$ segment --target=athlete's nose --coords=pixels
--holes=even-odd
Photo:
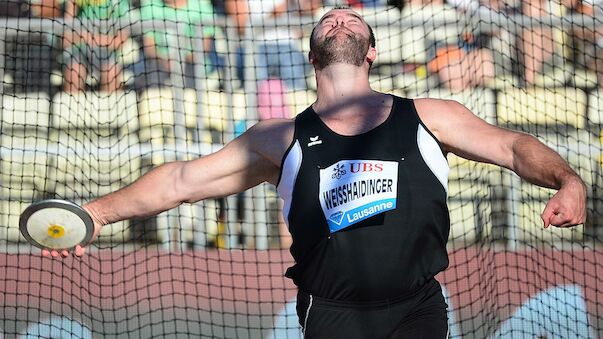
[[[343,25],[345,24],[344,17],[342,16],[338,16],[335,18],[334,25],[337,26]]]

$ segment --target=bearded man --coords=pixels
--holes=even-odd
[[[298,287],[297,310],[303,333],[308,338],[446,338],[448,331],[446,306],[439,283],[433,278],[448,266],[446,246],[450,225],[446,200],[447,196],[448,152],[473,160],[493,163],[510,169],[532,183],[559,190],[550,199],[542,214],[544,226],[568,227],[586,222],[586,188],[583,182],[559,155],[531,136],[489,125],[457,102],[437,99],[408,99],[373,91],[368,82],[369,69],[378,56],[372,29],[357,13],[347,8],[334,8],[322,17],[312,32],[309,60],[315,69],[317,82],[317,101],[293,119],[273,119],[261,121],[217,152],[194,160],[168,163],[154,169],[129,186],[84,205],[94,221],[97,235],[103,225],[125,219],[153,215],[185,203],[227,196],[265,182],[274,184],[284,202],[283,214],[293,239],[291,252],[296,264],[285,273]],[[43,251],[55,257],[70,255],[67,251]],[[76,247],[75,255],[82,256],[85,248]]]

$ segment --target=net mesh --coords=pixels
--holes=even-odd
[[[191,204],[142,220],[128,220],[107,226],[83,258],[45,259],[19,235],[19,214],[32,202],[47,198],[66,199],[80,204],[129,184],[153,167],[169,161],[193,159],[213,152],[261,119],[295,116],[316,99],[316,84],[307,60],[311,27],[333,3],[320,1],[232,0],[227,1],[119,0],[111,1],[8,0],[0,3],[0,315],[0,332],[9,337],[139,337],[302,338],[295,308],[295,287],[282,273],[294,263],[288,251],[290,241],[274,186],[263,184],[238,195]],[[378,55],[369,77],[373,89],[413,98],[427,97],[457,100],[491,124],[531,133],[561,154],[588,185],[588,223],[571,229],[543,229],[540,214],[553,191],[532,186],[507,170],[449,155],[450,267],[438,276],[449,306],[450,335],[454,338],[516,337],[589,338],[601,336],[603,327],[601,253],[603,80],[603,6],[599,1],[349,1],[364,17],[376,34]]]

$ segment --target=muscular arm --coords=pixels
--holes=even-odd
[[[127,219],[154,215],[175,207],[186,202],[190,203],[205,199],[227,196],[247,189],[263,182],[270,182],[275,184],[279,174],[280,161],[292,138],[293,124],[291,120],[277,119],[259,123],[217,152],[194,160],[168,163],[155,168],[130,185],[84,205],[83,208],[89,212],[95,223],[95,239],[103,225]],[[84,249],[78,246],[75,251],[75,255],[83,255]],[[53,251],[52,256],[59,256],[58,252]],[[62,255],[67,256],[67,252],[63,250]],[[45,256],[50,253],[45,251]]]
[[[488,124],[477,117],[466,108],[457,102],[444,100],[424,99],[415,101],[417,109],[421,118],[443,145],[445,150],[471,160],[493,163],[511,169],[524,179],[537,185],[558,190],[548,203],[542,215],[545,228],[550,225],[561,226],[571,226],[584,223],[586,216],[586,187],[580,178],[558,154],[535,138],[527,134],[504,129]]]
[[[130,185],[114,193],[105,196],[84,206],[99,223],[103,225],[126,219],[154,215],[173,208],[185,202],[191,203],[204,199],[226,196],[241,191],[270,179],[271,173],[275,171],[275,166],[249,147],[249,135],[244,135],[230,143],[218,152],[190,161],[171,162],[160,166],[152,170]]]

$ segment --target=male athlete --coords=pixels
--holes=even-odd
[[[297,312],[306,338],[444,338],[447,334],[446,306],[440,287],[434,276],[448,266],[446,247],[450,224],[446,205],[448,168],[445,155],[450,152],[469,159],[497,164],[510,169],[534,184],[557,189],[541,215],[545,226],[567,227],[585,222],[586,186],[559,155],[531,136],[499,128],[485,123],[457,102],[433,99],[409,100],[373,91],[368,85],[369,68],[377,56],[372,30],[358,14],[346,8],[335,8],[323,16],[312,32],[309,60],[316,70],[317,101],[293,120],[281,119],[262,121],[215,153],[191,161],[170,163],[157,167],[129,186],[83,206],[94,219],[97,235],[102,226],[119,220],[154,215],[184,203],[232,195],[264,182],[275,184],[284,203],[283,212],[293,238],[291,251],[296,263],[286,274],[299,287]],[[44,251],[44,255],[67,256],[68,251]],[[77,247],[74,254],[82,256],[85,248]]]

